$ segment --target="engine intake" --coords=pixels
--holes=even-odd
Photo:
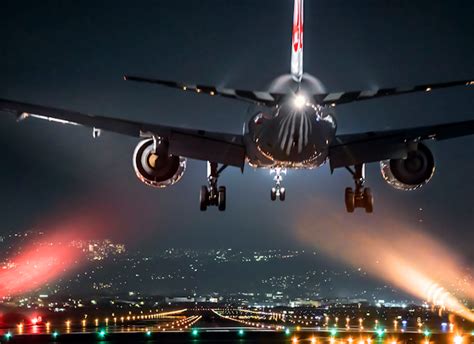
[[[156,143],[156,147],[154,147],[154,139],[150,138],[142,141],[138,144],[134,152],[133,159],[133,164],[137,177],[144,183],[153,187],[163,188],[177,183],[183,175],[186,167],[186,159],[178,156],[170,155],[168,152],[168,146],[167,142],[158,140]]]
[[[415,190],[423,186],[429,182],[433,176],[435,171],[435,164],[433,156],[429,148],[420,142],[416,151],[409,152],[407,159],[394,159],[382,161],[380,162],[382,175],[385,181],[390,185],[396,189],[407,191]]]

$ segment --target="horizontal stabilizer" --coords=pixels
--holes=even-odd
[[[248,90],[242,90],[223,88],[213,86],[190,84],[180,82],[156,79],[125,75],[124,80],[162,85],[163,86],[179,89],[185,91],[201,94],[206,94],[212,96],[219,96],[234,99],[270,106],[277,104],[284,94]]]

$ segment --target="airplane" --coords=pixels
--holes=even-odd
[[[254,104],[256,111],[246,124],[242,134],[223,133],[145,123],[128,120],[84,114],[73,111],[3,99],[0,99],[0,112],[16,115],[18,122],[31,117],[67,124],[90,127],[94,138],[99,137],[103,130],[140,138],[133,155],[133,166],[138,179],[149,186],[159,188],[171,186],[180,180],[186,170],[186,158],[207,161],[207,185],[202,186],[200,192],[200,210],[204,211],[211,206],[216,206],[221,211],[226,210],[226,188],[218,184],[219,177],[228,166],[240,168],[243,173],[245,164],[255,168],[269,169],[275,176],[270,195],[271,200],[285,201],[286,191],[281,182],[288,169],[313,169],[329,163],[331,173],[338,168],[346,168],[353,177],[355,188],[345,188],[345,205],[347,212],[352,213],[357,208],[363,208],[368,214],[373,212],[373,196],[370,188],[366,187],[365,164],[376,162],[380,164],[382,176],[389,185],[399,190],[416,190],[432,180],[435,169],[435,160],[424,140],[443,140],[474,134],[474,120],[411,128],[338,135],[336,122],[334,118],[336,106],[356,102],[417,92],[431,92],[438,89],[457,86],[474,86],[474,79],[420,85],[411,87],[385,88],[373,90],[327,93],[308,91],[303,84],[303,48],[304,0],[294,0],[293,22],[291,45],[291,76],[296,87],[286,92],[267,92],[224,88],[128,75],[123,76],[125,80],[155,84],[178,89],[187,92],[229,98]]]

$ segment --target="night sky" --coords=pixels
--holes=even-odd
[[[474,264],[473,242],[474,136],[442,142],[428,142],[437,162],[436,174],[430,184],[421,190],[409,193],[394,190],[383,182],[378,164],[368,166],[367,177],[375,197],[375,214],[345,214],[343,189],[353,184],[350,176],[343,168],[331,176],[328,166],[313,171],[290,171],[285,180],[287,199],[284,203],[270,201],[271,178],[267,170],[254,170],[247,166],[244,175],[237,168],[228,168],[219,182],[227,186],[228,210],[223,214],[212,208],[201,214],[198,204],[199,187],[206,182],[205,162],[189,161],[186,173],[178,184],[164,190],[156,190],[141,184],[135,176],[131,161],[137,139],[104,132],[99,140],[93,140],[91,130],[34,120],[17,124],[13,118],[3,115],[0,119],[0,142],[2,149],[2,162],[0,170],[0,233],[36,228],[48,231],[80,221],[88,227],[88,220],[102,222],[92,235],[113,237],[143,251],[172,246],[204,248],[211,247],[260,248],[287,247],[307,247],[295,234],[294,226],[301,213],[313,213],[314,226],[332,226],[327,214],[340,219],[329,230],[336,231],[361,223],[375,236],[387,220],[408,223],[431,235],[459,254],[469,266]],[[249,116],[247,104],[226,99],[195,95],[155,86],[122,81],[124,73],[237,88],[264,90],[274,78],[289,71],[292,0],[84,1],[46,1],[2,1],[0,40],[0,97],[76,110],[87,113],[177,126],[238,133]],[[305,11],[305,71],[318,77],[329,91],[366,89],[474,78],[473,1],[363,1],[307,0]],[[347,133],[426,125],[474,118],[474,89],[455,88],[424,94],[416,94],[339,106],[337,114],[339,133]],[[382,229],[397,237],[397,226]]]

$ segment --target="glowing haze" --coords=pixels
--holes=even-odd
[[[41,244],[37,243],[32,243],[21,253],[8,259],[6,263],[1,267],[0,274],[0,297],[17,295],[31,291],[43,286],[47,283],[58,278],[78,265],[81,260],[81,252],[70,244],[72,237],[64,233],[58,233],[47,238]]]
[[[19,295],[34,291],[65,276],[86,263],[84,253],[74,245],[72,241],[110,238],[126,240],[134,236],[133,231],[141,223],[137,219],[146,220],[151,211],[146,207],[133,207],[123,198],[110,191],[106,192],[100,190],[85,194],[84,198],[66,202],[63,206],[58,207],[52,215],[46,218],[42,217],[35,227],[45,233],[39,240],[35,239],[14,255],[7,258],[4,264],[0,266],[0,297]],[[140,234],[145,235],[146,231],[142,230]]]
[[[461,260],[454,252],[425,232],[400,220],[391,218],[387,216],[380,220],[362,213],[350,215],[334,211],[332,205],[315,199],[309,204],[311,211],[303,211],[297,219],[296,225],[298,237],[302,242],[313,246],[332,257],[355,267],[361,267],[373,275],[392,284],[402,290],[474,322],[474,314],[453,295],[454,290],[458,296],[463,296],[474,300],[474,287],[471,281],[464,278],[466,274],[463,270]]]

